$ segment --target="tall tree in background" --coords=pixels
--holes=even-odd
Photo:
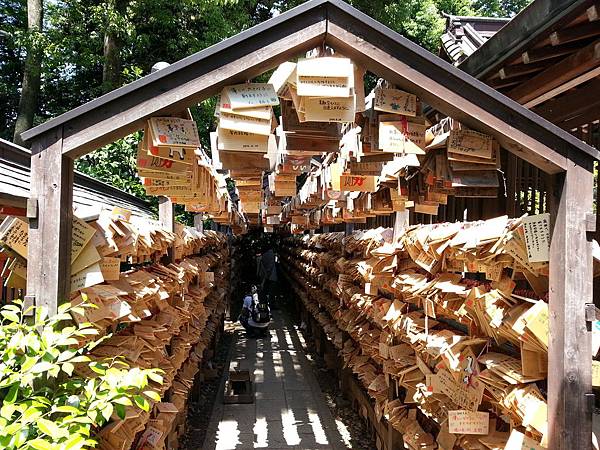
[[[27,55],[24,66],[21,93],[15,127],[13,141],[20,145],[26,145],[21,138],[20,134],[32,127],[34,118],[37,108],[40,89],[42,56],[43,52],[42,43],[43,11],[43,4],[42,0],[27,0],[27,35],[26,39],[27,45]]]
[[[114,0],[109,3],[108,14],[108,23],[105,30],[103,50],[104,58],[102,85],[103,92],[108,92],[120,86],[122,81],[122,72],[121,53],[124,42],[122,36],[124,32],[122,28],[127,7],[127,0]]]

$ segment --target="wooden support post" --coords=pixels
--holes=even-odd
[[[203,232],[204,230],[203,223],[203,219],[202,214],[197,214],[195,215],[194,216],[194,226],[197,231]]]
[[[63,147],[62,126],[43,135],[33,142],[32,149],[31,164],[30,205],[37,205],[37,214],[29,219],[29,236],[27,274],[27,290],[26,301],[47,307],[51,315],[56,313],[59,304],[70,300],[71,237],[73,212],[72,208],[73,176],[73,160],[62,153]]]
[[[350,223],[345,223],[345,235],[347,236],[351,234],[354,230],[354,223]]]
[[[551,216],[554,221],[550,251],[549,298],[548,403],[549,448],[557,450],[577,449],[588,450],[592,448],[591,440],[593,399],[591,381],[591,341],[590,324],[586,322],[585,309],[587,303],[592,303],[592,260],[591,247],[586,230],[586,214],[592,211],[593,175],[591,161],[585,168],[571,163],[566,173],[554,176],[554,182],[549,191]]]
[[[403,231],[409,224],[409,212],[409,210],[401,211],[395,212],[395,221],[394,223],[393,236],[395,242],[403,232]]]
[[[159,196],[159,220],[162,225],[167,231],[174,232],[175,230],[175,222],[174,205],[168,197]],[[169,246],[168,253],[165,259],[165,263],[167,264],[175,262],[174,258],[175,258],[174,250],[173,246]]]

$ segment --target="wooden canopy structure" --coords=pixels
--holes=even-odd
[[[600,119],[600,99],[597,94],[600,89],[600,5],[592,0],[576,0],[572,1],[535,1],[459,65],[461,69],[486,83],[565,130],[578,130]],[[590,137],[582,136],[584,140],[590,141]],[[592,134],[586,129],[584,134]]]
[[[32,181],[28,212],[30,224],[27,288],[28,299],[55,309],[58,301],[68,298],[73,179],[73,159],[141,128],[150,116],[175,114],[219,92],[224,86],[246,81],[303,52],[326,44],[366,69],[415,94],[431,106],[468,126],[494,136],[504,148],[543,171],[549,179],[548,202],[553,221],[550,267],[549,419],[551,448],[591,448],[591,413],[590,409],[591,375],[591,340],[585,304],[592,302],[592,257],[588,234],[592,227],[593,162],[600,157],[600,152],[489,87],[339,0],[312,0],[279,16],[169,66],[23,133],[23,138],[32,142]]]

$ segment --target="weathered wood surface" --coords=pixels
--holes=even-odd
[[[62,128],[57,128],[36,143],[32,150],[30,199],[37,199],[38,209],[37,217],[29,220],[28,264],[27,273],[27,297],[34,296],[36,305],[45,305],[51,314],[56,313],[59,304],[69,300],[70,288],[71,241],[72,225],[73,160],[62,153]]]
[[[553,177],[554,185],[549,194],[549,204],[553,225],[550,256],[549,327],[548,408],[550,440],[548,448],[559,450],[575,449],[582,450],[591,449],[592,413],[586,394],[591,393],[591,336],[585,316],[585,303],[592,303],[592,262],[591,247],[586,230],[586,214],[592,211],[592,196],[593,178],[591,164],[587,168],[572,164],[566,174]]]
[[[175,217],[174,204],[168,197],[160,196],[158,197],[159,203],[159,221],[167,231],[174,232],[175,230]],[[168,249],[168,254],[164,258],[165,262],[170,263],[175,262],[174,248],[172,244]]]
[[[295,31],[290,29],[282,30],[273,37],[273,42],[266,43],[259,39],[253,48],[247,42],[222,60],[217,58],[186,69],[165,83],[155,83],[135,92],[129,97],[117,100],[99,112],[78,117],[68,124],[66,131],[63,152],[73,156],[79,156],[142,128],[147,118],[153,115],[175,112],[219,93],[224,86],[241,82],[250,79],[276,66],[297,54],[317,46],[324,36],[326,28],[326,21],[322,20],[312,24],[304,20],[306,27]]]

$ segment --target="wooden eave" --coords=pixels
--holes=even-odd
[[[479,79],[483,79],[506,64],[519,57],[525,51],[531,48],[541,40],[546,38],[552,32],[565,26],[589,7],[594,4],[594,0],[546,0],[542,1],[534,1],[516,16],[474,53],[464,60],[459,67],[465,72]]]
[[[472,127],[494,135],[505,148],[550,174],[566,170],[568,160],[599,158],[600,152],[577,139],[484,84],[340,0],[312,0],[296,8],[193,55],[23,133],[23,139],[38,140],[51,131],[62,127],[62,151],[65,156],[77,157],[142,128],[148,117],[164,114],[172,114],[218,93],[224,86],[250,79],[314,47],[326,44],[356,61],[370,71],[415,94],[438,110]]]

